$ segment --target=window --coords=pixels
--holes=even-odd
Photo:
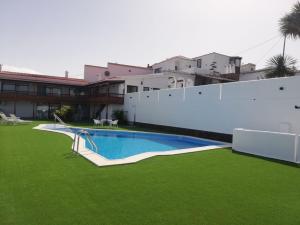
[[[48,114],[49,110],[49,106],[45,104],[37,104],[36,109],[36,118],[39,119],[49,119],[49,112]]]
[[[236,67],[240,67],[241,65],[241,58],[237,57],[230,57],[229,62],[229,64],[235,65]]]
[[[175,71],[179,70],[178,69],[177,65],[176,67],[175,65]]]
[[[52,88],[48,87],[46,87],[46,95],[52,95]]]
[[[154,73],[161,73],[162,69],[163,68],[156,68],[155,70],[154,68]]]
[[[59,88],[53,88],[52,91],[53,95],[58,96],[62,95],[61,94],[61,89]]]
[[[70,92],[68,91],[71,89],[64,87],[61,89],[61,94],[64,96],[68,96]]]
[[[138,91],[138,86],[127,85],[127,93],[139,92]]]
[[[160,90],[160,88],[152,88],[152,90]]]
[[[15,84],[13,83],[3,83],[3,91],[15,91]]]
[[[61,89],[60,88],[50,87],[46,87],[46,95],[53,96],[60,96],[61,94]]]
[[[67,93],[71,96],[75,96],[75,92],[74,88],[69,88],[69,93]]]
[[[202,66],[202,59],[197,59],[197,68],[201,68]]]
[[[18,84],[16,87],[16,91],[19,92],[28,92],[29,88],[28,89],[28,85],[24,84]]]
[[[148,87],[143,87],[143,91],[149,91],[151,89]]]

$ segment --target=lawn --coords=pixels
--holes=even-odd
[[[168,224],[172,225],[181,224],[251,225],[260,224],[283,224],[287,225],[300,224],[300,168],[249,156],[232,153],[231,149],[214,150],[182,155],[155,157],[134,164],[99,168],[83,158],[72,154],[70,148],[72,140],[64,135],[33,130],[35,123],[30,125],[6,126],[0,126],[0,224],[7,225],[13,224],[26,225],[103,225],[118,225]]]

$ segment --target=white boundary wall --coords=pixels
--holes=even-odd
[[[300,154],[300,148],[298,140],[300,136],[293,134],[274,132],[262,131],[239,129],[235,129],[233,135],[233,144],[232,148],[236,151],[267,157],[296,163],[300,163],[299,152]]]
[[[241,128],[255,130],[266,130],[278,132],[296,133],[300,133],[300,109],[296,109],[295,106],[300,106],[300,77],[295,77],[270,79],[255,81],[238,82],[223,84],[217,84],[176,89],[166,89],[158,91],[131,93],[125,95],[124,109],[127,113],[129,121],[192,129],[228,134],[232,134],[235,128]]]

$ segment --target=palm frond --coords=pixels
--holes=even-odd
[[[300,2],[297,2],[294,6],[292,10],[292,12],[296,13],[300,13]]]
[[[296,72],[296,68],[295,66],[297,62],[295,59],[289,56],[282,57],[284,56],[281,55],[277,55],[268,60],[267,65],[269,69],[266,73],[266,77],[268,78],[283,77],[290,76],[294,76]]]
[[[281,33],[285,36],[291,37],[294,38],[300,38],[300,2],[297,2],[290,13],[285,15],[284,17],[280,19],[279,24]]]

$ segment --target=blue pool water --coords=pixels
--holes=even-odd
[[[135,155],[147,152],[155,152],[166,151],[199,147],[214,145],[221,145],[222,143],[190,137],[185,136],[173,135],[168,135],[155,133],[133,132],[118,131],[98,130],[91,130],[87,129],[93,140],[98,147],[99,151],[97,152],[102,156],[108,159],[121,159],[129,157]],[[93,150],[92,146],[86,140],[86,147]],[[73,128],[71,131],[75,133],[78,129]],[[85,135],[81,136],[86,139]]]

